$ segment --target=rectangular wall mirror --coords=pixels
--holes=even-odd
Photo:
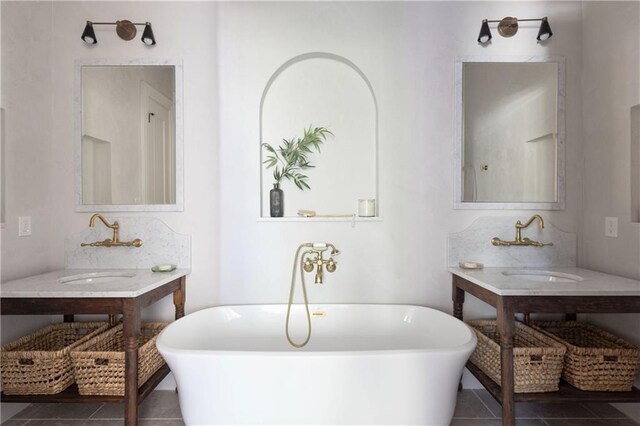
[[[77,211],[179,211],[183,210],[182,71],[180,64],[169,61],[134,61],[122,62],[91,60],[76,62],[76,195]]]
[[[459,209],[517,209],[558,210],[564,208],[564,62],[563,58],[506,57],[502,58],[461,58],[456,61],[456,122],[455,207]]]

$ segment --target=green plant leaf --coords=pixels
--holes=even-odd
[[[303,128],[303,138],[296,137],[289,139],[282,139],[282,144],[275,148],[266,142],[261,145],[272,155],[268,155],[263,163],[267,168],[271,168],[275,167],[273,174],[274,179],[279,182],[284,178],[293,181],[296,186],[301,190],[310,189],[307,176],[300,173],[299,171],[315,167],[309,161],[307,156],[316,152],[321,154],[321,146],[327,139],[327,135],[333,135],[333,133],[324,127],[316,127],[310,126]]]

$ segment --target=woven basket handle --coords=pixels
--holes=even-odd
[[[618,356],[612,355],[604,355],[603,357],[603,361],[606,362],[617,362],[618,360]]]
[[[18,360],[18,364],[21,365],[34,365],[34,363],[33,359],[22,358]]]
[[[543,362],[543,355],[530,355],[530,362]]]
[[[108,365],[109,363],[109,359],[105,358],[96,358],[94,362],[96,366],[97,365]]]

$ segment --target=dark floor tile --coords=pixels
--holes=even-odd
[[[78,420],[87,419],[100,408],[104,404],[98,404],[88,403],[84,404],[76,403],[71,404],[59,403],[39,403],[37,404],[32,404],[14,416],[12,419],[76,419]]]
[[[145,419],[138,422],[139,426],[185,426],[185,423],[180,419]]]
[[[602,417],[600,418],[626,418],[626,416],[618,410],[608,404],[590,404],[568,403],[542,403],[538,404],[530,403],[516,403],[516,418],[523,418],[565,419],[570,418],[584,419]],[[501,417],[502,408],[500,404],[493,398],[489,392],[483,389],[476,389],[474,391],[482,401],[496,417]]]
[[[123,422],[120,420],[94,420],[86,419],[78,420],[60,419],[54,420],[40,419],[35,420],[30,420],[25,426],[122,426]]]
[[[454,418],[450,426],[502,426],[502,421],[499,419],[458,419]],[[547,424],[541,419],[516,419],[516,426],[546,426]]]
[[[472,390],[464,390],[457,393],[457,400],[454,418],[488,418],[495,417],[487,408]]]
[[[583,403],[582,405],[586,407],[590,411],[600,418],[616,419],[617,418],[626,418],[627,416],[623,413],[611,405],[606,403]]]
[[[545,403],[543,404],[532,404],[534,412],[536,413],[538,417],[546,419],[556,419],[579,418],[581,419],[596,418],[596,415],[592,412],[586,409],[582,404],[574,403]]]
[[[545,419],[545,420],[549,426],[636,426],[639,424],[634,421],[628,418],[622,419],[595,419],[578,418],[574,419]]]
[[[140,409],[140,419],[182,419],[182,416],[179,404],[178,396],[175,391],[157,391],[151,393],[141,406]]]
[[[502,416],[502,407],[493,397],[489,392],[484,389],[475,389],[474,391],[479,398],[495,416],[501,418]],[[535,418],[539,417],[536,411],[536,405],[527,403],[518,403],[516,406],[516,418]]]
[[[21,426],[25,425],[28,421],[29,420],[21,420],[9,419],[2,423],[2,426]]]
[[[151,393],[139,407],[138,416],[139,419],[182,419],[177,394],[173,391],[155,391]],[[124,419],[124,404],[119,403],[117,404],[106,404],[91,416],[92,419]]]

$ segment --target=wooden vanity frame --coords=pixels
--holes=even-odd
[[[466,292],[495,308],[497,313],[497,327],[500,338],[501,366],[501,385],[497,384],[470,361],[466,365],[469,370],[502,406],[503,426],[515,426],[515,403],[522,402],[548,403],[553,402],[598,402],[602,403],[623,402],[640,402],[640,390],[634,387],[631,392],[612,392],[582,391],[561,380],[559,391],[546,393],[514,393],[514,381],[513,354],[516,313],[565,313],[568,320],[575,320],[577,313],[640,313],[640,296],[501,296],[472,282],[453,274],[452,283],[453,315],[458,319],[463,320],[463,307]]]
[[[139,338],[141,334],[141,313],[144,308],[173,293],[173,302],[175,306],[175,319],[183,317],[186,294],[186,276],[182,276],[135,297],[71,297],[49,298],[8,298],[0,297],[0,311],[2,315],[64,315],[64,322],[74,321],[74,314],[94,314],[123,315],[123,325],[125,353],[125,396],[80,395],[75,384],[60,393],[51,395],[0,395],[0,401],[5,402],[33,403],[52,402],[108,403],[125,402],[125,426],[136,426],[138,422],[137,415],[138,406],[164,378],[170,371],[166,364],[138,389],[138,356]]]

